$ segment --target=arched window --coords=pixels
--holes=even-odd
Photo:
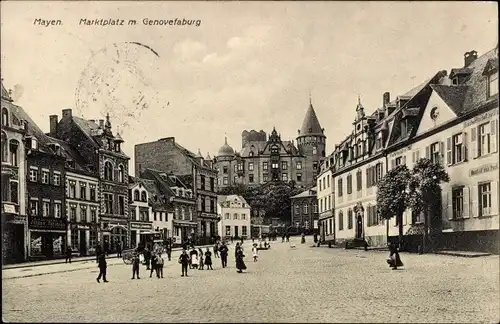
[[[123,165],[119,165],[118,172],[118,181],[120,182],[124,182],[124,169]]]
[[[2,108],[2,113],[1,118],[2,122],[2,126],[9,126],[9,114],[7,108]]]
[[[18,165],[18,152],[19,142],[16,140],[11,140],[10,143],[10,147],[11,165],[16,166]]]
[[[134,190],[134,201],[139,201],[139,190],[135,189],[137,190]]]
[[[3,162],[7,162],[8,158],[7,141],[7,137],[5,133],[3,132],[2,131],[1,138],[1,161]]]
[[[250,151],[249,154],[250,157],[253,157],[254,156],[254,152],[252,151]]]
[[[142,202],[146,202],[147,200],[147,196],[145,191],[144,190],[141,194],[141,200]]]
[[[113,167],[111,162],[107,161],[106,160],[104,167],[104,179],[107,180],[112,181],[113,179]]]

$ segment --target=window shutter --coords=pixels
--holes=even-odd
[[[370,186],[370,171],[371,167],[368,167],[366,170],[366,187],[369,188]]]
[[[416,160],[417,162],[420,158],[420,152],[418,149],[416,152]]]
[[[426,158],[429,159],[430,159],[430,146],[428,146],[425,148],[426,154]]]
[[[445,162],[443,161],[444,159],[444,142],[440,141],[442,142],[439,142],[439,162]]]
[[[462,134],[462,161],[467,161],[468,146],[467,145],[467,134],[468,133],[464,132]]]
[[[491,184],[491,215],[498,215],[498,209],[499,203],[498,198],[499,200],[498,191],[498,182],[496,181],[492,181]]]
[[[416,151],[413,151],[412,154],[412,163],[414,164],[416,161]]]
[[[453,220],[454,217],[453,212],[452,192],[452,190],[449,190],[447,193],[447,202],[446,213],[448,220]]]
[[[450,137],[449,136],[446,140],[446,145],[447,159],[446,161],[447,165],[451,165],[453,164],[452,157],[452,138]]]
[[[490,124],[490,139],[491,151],[492,153],[497,152],[497,147],[498,149],[497,142],[497,133],[498,135],[497,126],[497,120],[492,120]]]
[[[471,185],[470,192],[470,208],[469,210],[472,217],[479,217],[479,213],[478,194],[478,188],[477,184],[472,186]]]
[[[477,149],[478,145],[477,138],[477,130],[479,130],[475,127],[471,129],[471,133],[470,152],[470,157],[473,158],[477,158]]]
[[[406,156],[403,156],[402,159],[402,164],[405,165],[406,165]]]
[[[462,217],[465,218],[469,218],[470,216],[470,205],[469,200],[470,202],[470,196],[469,189],[467,186],[463,188],[463,213]]]
[[[395,159],[392,159],[391,162],[391,170],[394,169],[395,165]]]

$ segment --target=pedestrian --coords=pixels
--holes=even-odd
[[[101,277],[105,283],[108,282],[106,275],[107,275],[107,264],[105,254],[104,252],[99,255],[99,259],[98,266],[100,271],[98,276],[96,279],[99,284],[100,282]]]
[[[233,236],[231,236],[231,243],[233,243]]]
[[[390,252],[390,253],[389,257],[387,261],[392,270],[397,270],[398,267],[400,267],[404,266],[400,258],[398,247],[395,243],[390,243],[389,241],[388,245]]]
[[[191,269],[195,268],[196,270],[198,267],[198,252],[194,246],[190,252],[190,261]]]
[[[96,263],[100,262],[99,261],[99,257],[102,252],[102,249],[100,243],[98,243],[95,248],[96,258]]]
[[[163,278],[163,274],[164,260],[162,257],[161,253],[160,252],[157,256],[157,260],[156,269],[157,278]]]
[[[151,278],[153,273],[157,270],[157,260],[158,262],[157,256],[156,254],[152,254],[151,260],[150,277]]]
[[[117,243],[117,258],[123,257],[122,256],[122,244],[119,240]]]
[[[204,266],[205,264],[203,251],[200,247],[198,250],[199,258],[199,264],[198,269],[200,270],[204,270]]]
[[[304,244],[306,242],[305,239],[305,235],[303,232],[301,235],[302,239],[301,237],[301,244]]]
[[[254,242],[252,250],[253,256],[254,263],[255,262],[259,261],[258,260],[258,250],[256,242],[255,244]]]
[[[140,260],[138,252],[134,252],[132,263],[133,276],[132,279],[135,279],[136,275],[138,280],[139,279],[141,278],[139,276]]]
[[[286,242],[289,242],[290,236],[291,235],[287,233],[286,236]]]
[[[168,259],[168,261],[171,261],[171,257],[172,247],[169,241],[167,244],[166,251]]]
[[[248,268],[245,266],[244,259],[245,255],[243,253],[243,249],[239,246],[236,247],[235,255],[236,263],[236,268],[239,270],[236,272],[241,273]]]
[[[227,267],[227,260],[228,252],[228,248],[225,243],[224,241],[221,246],[220,248],[219,246],[219,251],[222,264],[223,269],[224,268]]]
[[[145,270],[150,270],[150,265],[151,255],[152,257],[151,252],[148,246],[147,245],[143,252],[146,265],[147,269]]]
[[[68,263],[68,260],[70,264],[71,262],[72,256],[72,252],[73,252],[71,247],[72,246],[68,245],[66,251],[66,263]]]
[[[181,277],[188,276],[188,272],[189,256],[187,253],[186,249],[183,249],[178,261],[181,266],[182,274]]]
[[[213,251],[214,249],[214,256],[215,258],[219,258],[219,246],[218,241],[214,246]]]
[[[207,271],[208,269],[213,270],[212,265],[212,259],[211,257],[212,253],[210,251],[209,247],[206,248],[205,257],[205,264],[207,267]]]

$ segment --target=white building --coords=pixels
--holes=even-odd
[[[236,195],[219,195],[218,200],[217,209],[220,220],[218,224],[218,229],[219,233],[222,238],[228,238],[232,237],[237,238],[249,238],[251,235],[250,207],[243,197]]]
[[[150,194],[144,184],[144,179],[129,177],[129,218],[130,248],[136,248],[141,241],[141,234],[150,234],[153,230],[152,213],[152,207],[149,202]]]
[[[331,241],[335,240],[335,230],[334,207],[335,198],[334,191],[335,186],[333,180],[333,174],[332,169],[334,166],[334,157],[333,154],[327,157],[326,157],[320,168],[320,173],[317,179],[317,194],[319,213],[319,231],[322,241]]]

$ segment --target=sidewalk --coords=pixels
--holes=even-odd
[[[64,257],[63,259],[48,260],[40,261],[28,262],[16,264],[6,265],[2,267],[2,270],[14,269],[23,268],[29,268],[33,267],[50,265],[61,264],[66,264]],[[72,257],[72,263],[75,263],[89,261],[95,261],[97,256],[86,256],[84,257]],[[107,259],[117,259],[117,253],[107,255]],[[178,251],[183,249],[179,247],[177,248],[173,248],[172,251]],[[214,245],[206,245],[202,246],[196,246],[205,248],[207,247],[211,247]],[[119,258],[121,260],[123,259]]]

